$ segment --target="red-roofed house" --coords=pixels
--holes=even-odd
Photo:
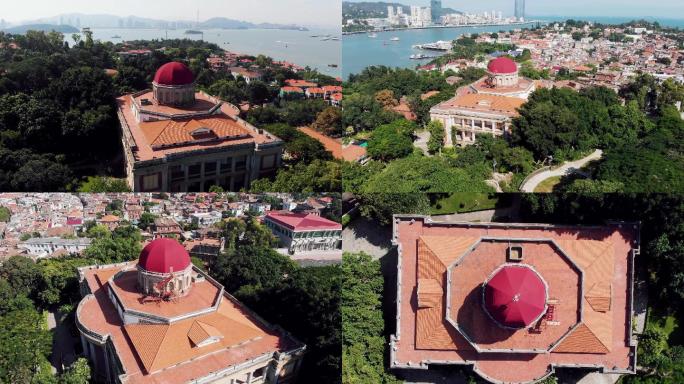
[[[307,88],[305,92],[307,97],[310,98],[323,98],[325,94],[325,92],[322,88],[316,87],[310,87],[312,88]]]
[[[300,98],[304,96],[305,92],[302,88],[294,86],[285,86],[280,89],[280,92],[279,97],[284,98]]]
[[[342,228],[341,224],[313,214],[301,213],[296,213],[285,211],[271,211],[266,214],[264,222],[280,240],[282,247],[287,248],[289,253],[294,254],[298,252],[317,250],[335,250],[340,248],[341,244],[341,236]]]
[[[316,87],[319,85],[318,84],[304,80],[292,79],[288,79],[284,82],[289,86],[298,87],[303,88],[307,88]]]

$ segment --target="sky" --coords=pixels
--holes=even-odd
[[[22,0],[12,2],[11,6],[3,5],[0,17],[10,22],[15,22],[54,16],[65,13],[106,14],[121,16],[134,16],[166,20],[195,20],[198,8],[200,21],[215,17],[222,17],[258,23],[265,22],[302,25],[307,26],[339,26],[341,22],[341,0],[169,0],[118,0],[114,1],[102,0]]]
[[[627,17],[644,17],[679,18],[684,19],[684,0],[574,0],[570,1],[554,0],[526,0],[526,14],[540,16],[604,16]],[[504,15],[513,15],[514,0],[442,0],[443,6],[472,13],[495,10],[502,11]],[[416,5],[429,6],[429,0],[383,0],[387,2],[396,2],[407,5]],[[357,3],[364,0],[350,0]]]

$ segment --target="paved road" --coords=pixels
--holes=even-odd
[[[52,352],[50,359],[53,373],[62,372],[62,366],[68,366],[72,364],[75,359],[75,355],[74,344],[76,341],[70,333],[68,324],[60,321],[61,314],[57,311],[51,311],[48,314],[48,327],[53,333],[53,341]]]
[[[538,185],[545,180],[552,177],[562,176],[566,176],[577,172],[589,162],[600,159],[603,152],[600,150],[596,150],[591,154],[581,159],[574,161],[565,163],[559,167],[542,172],[529,179],[525,184],[521,186],[521,192],[533,192]]]
[[[428,151],[428,148],[427,143],[430,137],[430,135],[429,131],[425,130],[416,133],[417,138],[414,142],[414,146],[422,150],[425,156],[431,156]]]

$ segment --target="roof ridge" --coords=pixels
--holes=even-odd
[[[160,341],[155,351],[150,367],[154,366],[154,364],[156,361],[159,354],[160,349],[161,351],[161,346],[163,345],[165,340],[168,333],[168,331],[171,325],[169,324],[165,324],[165,326],[163,330],[163,333],[160,339]]]
[[[167,120],[169,121],[166,121],[163,127],[159,132],[155,138],[154,136],[154,139],[150,141],[150,145],[155,145],[155,144],[157,141],[168,128],[170,124],[171,124],[175,121],[171,120]]]

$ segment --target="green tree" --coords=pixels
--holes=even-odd
[[[342,267],[342,295],[341,304],[342,326],[342,358],[343,364],[342,383],[386,383],[400,383],[397,379],[385,370],[385,347],[387,343],[384,336],[384,323],[382,315],[382,302],[383,280],[379,262],[374,260],[368,254],[354,254],[344,253]]]
[[[60,375],[58,380],[59,384],[89,384],[91,377],[91,371],[88,362],[85,358],[79,358]]]
[[[372,158],[383,161],[388,161],[408,156],[413,150],[413,142],[412,135],[416,127],[415,124],[407,120],[397,120],[393,122],[376,128],[373,132],[368,142],[367,152]]]
[[[439,121],[431,121],[427,127],[428,132],[430,133],[430,137],[427,144],[428,150],[432,155],[440,151],[444,146],[444,141],[445,133],[443,124]]]
[[[46,319],[33,308],[9,312],[0,317],[0,353],[3,357],[0,361],[0,382],[26,384],[40,381],[41,371],[46,369],[49,375],[49,365],[47,358],[51,351],[52,338],[50,333],[46,328]]]

